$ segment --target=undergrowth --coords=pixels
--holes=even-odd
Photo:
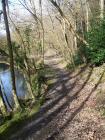
[[[86,33],[85,34],[85,38],[88,44],[87,46],[83,44],[79,43],[78,50],[77,50],[75,55],[73,57],[74,62],[75,66],[82,65],[80,64],[87,63],[85,64],[90,63],[91,65],[98,66],[103,65],[101,64],[105,63],[105,19],[99,21],[98,22],[94,22],[94,24],[92,24],[90,30]],[[73,66],[73,64],[69,63],[71,64],[68,64],[67,68],[72,68]]]

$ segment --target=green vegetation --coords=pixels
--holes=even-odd
[[[105,21],[104,19],[99,22],[100,23],[94,24],[94,27],[93,25],[90,31],[89,31],[87,35],[87,39],[89,44],[89,47],[86,52],[87,52],[87,58],[86,56],[87,61],[97,66],[102,65],[105,61],[105,40],[104,42],[105,34]]]
[[[101,20],[97,22],[94,22],[94,25],[93,23],[89,31],[87,32],[85,36],[86,36],[86,39],[88,43],[88,46],[84,45],[79,44],[81,45],[80,46],[76,53],[73,57],[74,62],[76,66],[80,65],[84,63],[89,63],[95,66],[99,66],[103,64],[104,62],[105,64],[105,40],[104,42],[105,34],[105,19]],[[73,68],[72,64],[69,66],[70,65],[66,66],[71,68],[72,66]]]
[[[19,100],[20,104],[21,104],[21,108],[20,110],[15,112],[15,113],[12,112],[7,115],[6,113],[5,116],[1,117],[2,120],[0,126],[0,139],[6,140],[7,136],[8,138],[13,134],[19,129],[29,122],[32,121],[38,111],[45,101],[45,95],[44,91],[54,82],[51,80],[46,79],[45,76],[46,75],[54,76],[54,71],[50,68],[46,68],[46,66],[43,70],[43,66],[41,63],[37,69],[38,73],[34,75],[32,75],[32,86],[33,92],[35,95],[35,100],[33,103],[31,99],[23,100]],[[45,85],[47,86],[44,86]]]
[[[32,110],[31,108],[29,108],[25,109],[18,112],[14,114],[13,115],[11,119],[9,115],[9,118],[8,116],[4,118],[4,122],[3,123],[0,127],[0,139],[5,140],[11,136],[11,134],[13,134],[24,125],[32,120],[32,119],[39,110],[41,105],[43,105],[39,102],[41,101],[37,101],[33,106]]]
[[[1,0],[0,5],[0,19],[2,23],[3,27],[0,25],[0,29],[5,31],[7,35],[2,35],[2,32],[0,32],[0,94],[0,138],[5,140],[8,138],[19,129],[31,121],[39,110],[46,100],[47,95],[48,91],[54,83],[57,83],[57,79],[60,75],[55,75],[55,71],[60,71],[61,75],[60,74],[61,83],[58,80],[58,85],[61,84],[61,91],[64,87],[65,92],[71,88],[66,87],[66,83],[69,79],[69,75],[67,80],[62,73],[65,72],[64,68],[67,63],[67,69],[73,71],[78,67],[77,71],[81,68],[79,75],[85,79],[86,73],[80,74],[83,66],[89,66],[93,69],[104,64],[105,62],[105,20],[104,16],[105,10],[105,4],[103,0],[98,1],[94,0],[90,1],[85,0],[78,0],[74,1],[66,0],[48,0],[43,4],[42,0],[39,0],[37,5],[35,0],[20,0],[16,2],[12,0]],[[94,76],[90,79],[92,71],[89,76],[84,84],[85,84],[90,80],[94,82]],[[56,62],[49,62],[52,58]],[[58,56],[62,57],[62,61],[60,61]],[[46,66],[46,61],[51,66]],[[62,67],[61,63],[64,61],[65,63]],[[18,14],[17,10],[20,10],[19,14]],[[22,14],[20,13],[22,8]],[[70,85],[67,83],[68,87]],[[60,89],[58,88],[56,92]],[[75,81],[78,83],[78,80]],[[46,56],[46,52],[48,53]],[[7,77],[5,77],[7,73]],[[83,89],[85,85],[83,85]]]

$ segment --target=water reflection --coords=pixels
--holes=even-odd
[[[12,107],[14,103],[13,99],[12,90],[11,75],[10,70],[8,65],[4,64],[0,64],[0,84],[2,93],[5,101],[6,101],[6,105],[9,107],[7,102],[6,99],[5,95],[6,95],[11,106],[12,104]],[[27,94],[27,88],[26,84],[25,79],[22,73],[17,70],[15,70],[16,87],[17,95],[19,99],[24,99]]]

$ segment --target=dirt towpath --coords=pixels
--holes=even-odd
[[[92,77],[96,76],[95,75],[94,71],[93,73],[93,68],[89,68],[86,66],[80,68],[74,72],[69,72],[64,68],[65,66],[63,62],[62,64],[62,58],[56,55],[56,53],[52,50],[46,51],[45,62],[50,68],[52,68],[55,74],[55,76],[50,78],[55,79],[55,83],[53,84],[51,88],[46,95],[50,98],[46,102],[42,107],[38,114],[37,114],[35,119],[22,129],[21,134],[16,138],[14,139],[23,140],[105,140],[105,121],[104,117],[101,116],[99,111],[97,111],[96,106],[96,97],[97,91],[101,90],[100,83],[104,73],[104,70],[95,80],[93,84]]]

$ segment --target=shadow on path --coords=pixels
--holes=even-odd
[[[91,76],[93,71],[93,68],[90,68],[90,70],[88,74],[82,83],[80,83],[81,77],[82,72],[86,71],[87,67],[88,66],[83,67],[79,72],[74,75],[73,75],[67,71],[58,67],[55,66],[58,65],[58,61],[57,63],[52,63],[55,65],[50,65],[51,68],[55,71],[57,80],[56,81],[53,85],[52,83],[51,90],[50,88],[47,95],[51,98],[42,106],[42,107],[38,113],[32,116],[32,117],[27,123],[27,125],[20,129],[22,130],[18,132],[11,137],[10,140],[33,140],[31,139],[40,140],[54,140],[54,137],[60,133],[73,119],[82,109],[83,108],[85,103],[87,102],[91,95],[96,89],[99,84],[104,72],[103,73],[98,82],[91,91],[82,102],[78,108],[76,108],[74,112],[71,112],[71,116],[65,121],[59,129],[57,128],[57,124],[55,121],[55,120],[59,120],[60,113],[64,111],[65,111],[66,108],[72,104],[72,102],[78,99],[80,93],[84,87],[85,87]],[[47,127],[48,125],[48,129]]]

